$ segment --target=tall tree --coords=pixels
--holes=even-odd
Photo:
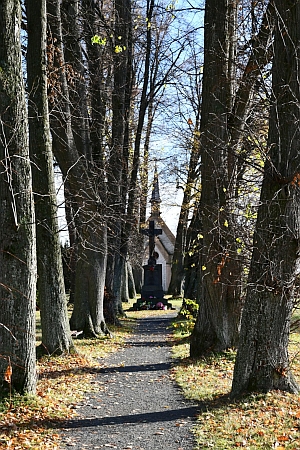
[[[88,86],[82,48],[82,26],[79,21],[89,22],[90,17],[82,16],[79,0],[64,1],[61,4],[63,32],[63,48],[69,95],[72,130],[74,139],[78,153],[86,158],[92,165],[92,142],[93,136],[91,133],[90,120],[88,110]],[[69,183],[65,178],[64,189],[66,218],[68,226],[70,250],[69,251],[70,259],[69,264],[71,277],[70,278],[70,303],[74,303],[74,299],[76,278],[76,262],[78,258],[77,254],[78,250],[77,243],[78,231],[75,224],[74,215],[76,215],[76,208],[73,201]],[[90,32],[88,39],[85,43],[89,63],[97,64],[98,60],[95,56],[88,53],[91,46]],[[93,118],[94,112],[94,108],[92,103],[91,108],[91,115]],[[96,78],[96,83],[99,83],[99,77],[96,77],[94,73],[93,80]],[[98,146],[101,146],[101,139],[97,139]],[[92,101],[96,96],[91,95]],[[93,4],[96,2],[88,2]]]
[[[37,227],[38,283],[39,303],[41,316],[42,336],[42,343],[41,350],[51,354],[59,354],[70,351],[73,346],[71,338],[67,313],[67,304],[63,274],[55,189],[54,182],[53,157],[51,148],[48,105],[47,90],[46,57],[46,0],[33,1],[27,0],[26,4],[28,33],[27,62],[29,129],[29,138],[30,154],[33,165],[33,187],[35,199],[35,207]]]
[[[112,220],[109,236],[110,248],[108,265],[109,269],[106,275],[106,286],[108,293],[106,309],[110,322],[118,322],[118,313],[122,313],[122,304],[121,300],[123,279],[125,274],[126,249],[122,247],[122,241],[125,237],[124,233],[127,190],[129,146],[128,137],[128,126],[131,91],[131,12],[131,2],[127,0],[115,0],[114,7],[113,73],[112,105],[111,144],[109,162],[107,171],[108,187],[108,206],[113,213],[111,214]]]
[[[221,350],[235,344],[238,336],[239,318],[239,279],[240,273],[235,257],[235,240],[232,234],[232,222],[228,204],[228,193],[231,180],[228,171],[228,143],[229,139],[227,123],[233,100],[232,91],[234,49],[236,40],[237,2],[233,2],[209,0],[206,4],[205,13],[204,46],[204,62],[200,136],[201,154],[201,181],[202,185],[200,205],[203,239],[203,244],[200,258],[199,309],[197,320],[191,339],[191,356],[198,356],[210,349]]]
[[[16,0],[3,0],[0,5],[0,118],[0,159],[1,163],[0,180],[0,291],[1,310],[0,315],[0,372],[4,374],[8,365],[12,364],[12,384],[16,391],[34,393],[36,386],[35,351],[36,272],[35,224],[29,154],[28,133],[28,125],[22,67],[21,52],[21,37],[20,33],[21,19],[20,1]]]
[[[183,195],[178,223],[177,226],[174,253],[172,260],[171,279],[168,291],[172,296],[182,296],[184,290],[184,294],[188,299],[196,296],[192,294],[195,277],[195,272],[198,268],[194,260],[191,264],[190,258],[195,259],[196,250],[194,245],[190,242],[194,239],[192,228],[195,227],[196,235],[200,235],[200,225],[195,224],[197,213],[195,209],[200,197],[199,196],[201,183],[199,174],[200,148],[199,141],[200,129],[201,106],[203,67],[203,51],[201,43],[195,30],[191,30],[189,34],[189,55],[183,69],[184,77],[180,78],[177,87],[178,102],[182,107],[182,118],[183,122],[180,135],[180,141],[181,145],[186,152],[189,159],[180,158],[181,161],[176,161],[176,167],[175,171],[177,179],[177,189],[182,189]]]
[[[66,76],[66,72],[62,34],[61,11],[61,2],[56,0],[47,1],[48,22],[49,26],[48,35],[48,96],[50,104],[50,123],[52,135],[53,152],[59,164],[65,180],[68,184],[69,197],[74,213],[78,247],[78,257],[76,272],[74,307],[70,323],[71,329],[84,331],[85,335],[94,336],[107,331],[103,311],[103,303],[107,254],[107,233],[106,222],[103,212],[104,207],[102,199],[99,193],[105,183],[104,176],[99,180],[98,173],[93,170],[85,156],[79,153],[73,134],[70,100]],[[94,183],[97,178],[98,184]]]
[[[274,0],[276,21],[272,75],[272,100],[269,124],[268,155],[265,166],[264,176],[254,240],[254,246],[249,275],[246,300],[243,314],[239,347],[235,365],[232,392],[233,397],[249,391],[260,391],[264,392],[274,389],[298,392],[299,388],[291,372],[288,353],[288,346],[290,322],[295,296],[295,284],[300,272],[299,246],[300,214],[300,155],[299,150],[300,128],[300,86],[299,82],[300,34],[299,22],[300,16],[300,3],[296,0]]]
[[[87,59],[86,64],[86,72],[85,77],[88,81],[89,109],[89,127],[93,161],[100,170],[105,170],[106,150],[111,141],[111,124],[110,120],[111,96],[113,77],[112,73],[114,51],[112,53],[113,39],[114,37],[112,12],[114,7],[113,2],[96,2],[93,0],[82,0],[80,12],[83,23],[83,36]],[[98,37],[99,41],[94,41],[93,37]]]
[[[238,236],[235,231],[239,229],[235,214],[239,180],[238,167],[240,159],[239,152],[243,147],[244,129],[253,100],[254,85],[260,72],[270,59],[270,45],[271,41],[273,9],[270,2],[261,21],[260,31],[252,38],[251,52],[242,75],[239,86],[237,86],[235,69],[236,37],[234,24],[237,19],[237,3],[225,2],[221,8],[213,1],[206,2],[205,26],[205,47],[200,135],[201,161],[201,198],[199,205],[202,241],[198,273],[199,277],[199,296],[200,305],[198,317],[191,339],[191,356],[198,356],[208,350],[220,350],[237,345],[241,310],[242,259],[238,252]],[[215,34],[215,28],[220,35]]]

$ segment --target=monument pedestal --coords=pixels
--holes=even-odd
[[[137,302],[137,306],[140,308],[151,309],[156,307],[157,303],[162,303],[163,305],[167,305],[167,302],[164,298],[164,292],[162,286],[162,264],[148,265],[143,266],[144,274],[144,283],[142,287],[141,298]]]

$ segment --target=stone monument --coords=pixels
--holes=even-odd
[[[155,225],[154,221],[149,221],[149,228],[141,232],[149,237],[149,255],[148,264],[143,266],[144,274],[144,283],[142,287],[141,298],[140,302],[144,303],[150,307],[155,307],[159,303],[164,303],[164,293],[162,285],[162,268],[161,264],[157,264],[156,262],[158,255],[155,251],[155,236],[162,234],[162,229],[155,229]]]

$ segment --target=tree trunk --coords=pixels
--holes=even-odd
[[[77,149],[80,155],[84,155],[88,161],[92,161],[92,154],[89,123],[87,86],[81,46],[81,37],[79,25],[79,0],[63,0],[61,5],[63,24],[64,55],[69,91],[72,126],[73,134]]]
[[[185,263],[186,243],[188,226],[188,222],[195,185],[197,182],[197,175],[196,170],[199,160],[200,155],[199,150],[199,130],[198,126],[199,122],[199,118],[197,118],[197,124],[194,131],[194,140],[191,152],[187,180],[184,190],[184,195],[181,207],[176,236],[171,272],[171,278],[168,293],[175,297],[177,296],[181,297],[183,294],[183,286],[185,274]]]
[[[136,290],[134,277],[132,265],[130,262],[127,262],[128,281],[128,294],[130,299],[135,299],[135,298],[137,294]]]
[[[69,199],[73,204],[78,243],[78,259],[76,271],[74,309],[71,320],[71,329],[86,330],[88,335],[95,335],[105,328],[103,313],[104,284],[107,255],[107,235],[106,222],[103,215],[103,204],[94,182],[99,173],[93,171],[86,161],[85,157],[78,152],[73,135],[70,105],[63,52],[60,7],[60,2],[55,0],[47,1],[48,15],[48,21],[50,28],[48,43],[49,101],[52,109],[50,119],[52,134],[53,150],[63,174],[64,179],[68,181]],[[106,183],[102,180],[100,187]],[[77,324],[81,324],[80,329]]]
[[[30,153],[33,163],[33,187],[35,198],[35,206],[37,226],[38,283],[38,287],[41,317],[42,333],[42,350],[50,354],[59,354],[70,351],[73,347],[67,315],[67,305],[65,293],[57,212],[56,197],[54,183],[53,158],[51,148],[48,110],[46,64],[46,1],[27,0],[28,45],[27,52],[27,73],[29,97],[28,101],[29,115],[29,137]]]
[[[97,337],[97,335],[105,334],[109,334],[105,321],[103,309],[103,299],[105,284],[106,259],[98,256],[98,251],[90,250],[86,249],[83,243],[79,244],[79,256],[77,264],[77,270],[81,277],[76,277],[74,307],[70,323],[72,330],[83,331],[85,337]],[[105,254],[106,249],[103,246],[103,239],[99,243],[97,234],[93,237],[94,230],[90,229],[91,235],[88,239],[89,245],[94,248],[99,250]],[[84,301],[81,299],[87,299]]]
[[[82,0],[81,5],[85,45],[87,57],[89,93],[90,99],[90,109],[89,113],[90,123],[90,133],[93,161],[100,170],[104,168],[105,160],[105,146],[109,140],[107,128],[107,122],[108,106],[110,106],[112,85],[112,58],[111,37],[109,32],[106,28],[106,19],[102,15],[103,2],[101,5],[93,0]],[[92,44],[91,37],[99,34],[108,41],[106,45],[100,45]],[[103,26],[99,29],[100,24]],[[113,4],[109,7],[113,8]]]
[[[259,31],[256,35],[252,37],[251,48],[251,52],[246,65],[238,87],[236,89],[235,101],[233,105],[232,112],[228,121],[228,127],[230,138],[230,150],[228,153],[228,177],[232,179],[232,185],[237,175],[237,164],[239,160],[236,156],[238,150],[242,139],[245,137],[244,131],[247,121],[247,117],[251,108],[253,97],[253,89],[257,80],[261,73],[262,68],[266,66],[270,61],[273,53],[272,48],[272,39],[274,27],[274,9],[273,2],[269,1],[264,15],[262,19]]]
[[[240,264],[237,258],[235,238],[233,232],[233,220],[229,207],[230,185],[231,181],[228,177],[228,139],[227,120],[233,103],[232,92],[232,45],[235,40],[233,31],[236,21],[237,5],[224,0],[220,1],[211,0],[206,2],[204,42],[205,47],[203,79],[203,94],[200,132],[202,189],[200,205],[203,240],[199,263],[199,311],[196,323],[191,338],[190,352],[193,357],[199,356],[208,351],[221,351],[235,345],[238,337],[240,314]]]
[[[28,122],[27,118],[21,56],[21,39],[20,35],[21,15],[20,2],[16,0],[3,0],[0,6],[0,59],[1,63],[0,78],[0,114],[1,118],[0,135],[0,158],[1,162],[0,189],[0,298],[1,305],[0,322],[0,374],[5,373],[8,366],[12,363],[12,386],[19,392],[35,393],[36,383],[35,348],[36,268],[35,226],[31,178],[31,170],[29,158],[28,131]],[[3,386],[4,381],[2,377],[0,382]]]
[[[68,181],[64,179],[64,187],[65,209],[65,213],[68,230],[69,241],[70,249],[69,248],[70,255],[69,259],[70,283],[69,299],[69,303],[74,304],[75,293],[76,273],[76,267],[78,259],[78,247],[77,243],[78,239],[78,233],[76,227],[74,216],[75,212],[73,203],[73,199],[70,193],[68,186]]]
[[[269,151],[266,163],[254,241],[254,247],[249,276],[245,306],[243,314],[240,341],[235,365],[231,396],[237,396],[243,393],[253,391],[266,392],[273,389],[277,389],[298,393],[299,388],[292,375],[289,364],[288,347],[291,314],[295,297],[295,284],[300,272],[300,262],[298,245],[300,236],[300,196],[299,192],[300,178],[300,158],[299,147],[300,133],[299,86],[300,30],[299,26],[300,12],[300,5],[298,1],[275,0],[274,4],[276,12],[276,21],[272,78],[273,101],[271,107],[268,144]]]
[[[122,302],[128,303],[129,301],[129,280],[128,267],[128,263],[126,263],[124,267],[124,271],[125,273],[123,279],[122,290],[122,294],[121,298]]]
[[[197,299],[197,279],[199,279],[199,270],[201,270],[201,267],[199,267],[199,252],[201,251],[202,243],[202,238],[203,236],[201,232],[202,231],[201,216],[197,202],[194,208],[193,215],[191,220],[190,225],[187,231],[187,238],[185,264],[185,268],[186,274],[185,276],[184,297],[188,299]]]
[[[109,272],[106,277],[106,286],[108,293],[106,298],[107,302],[112,302],[111,306],[107,304],[105,309],[110,311],[109,316],[114,323],[119,324],[118,317],[119,311],[123,315],[121,298],[122,294],[122,287],[125,263],[127,255],[127,236],[125,228],[125,216],[126,206],[125,201],[128,193],[127,188],[127,182],[124,186],[123,181],[128,179],[128,142],[125,138],[128,124],[129,114],[129,104],[131,76],[131,6],[129,1],[117,0],[115,3],[115,37],[122,37],[119,41],[115,40],[114,68],[113,73],[114,76],[112,98],[112,144],[110,152],[110,156],[108,174],[108,205],[112,210],[112,216],[113,220],[110,228],[109,239],[109,247],[111,252],[108,257],[108,268]],[[123,49],[120,51],[116,51],[118,46]],[[130,73],[128,69],[130,64]]]

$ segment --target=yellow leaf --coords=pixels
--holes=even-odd
[[[227,220],[224,221],[224,226],[226,227],[230,226],[229,225]]]

